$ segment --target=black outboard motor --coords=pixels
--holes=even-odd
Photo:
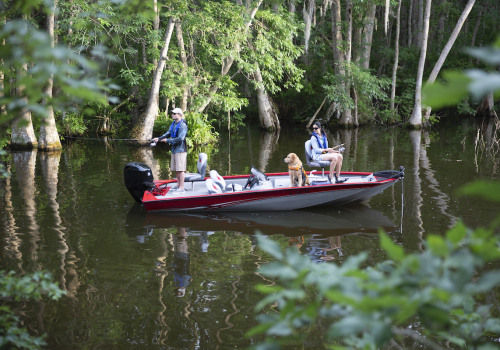
[[[154,183],[154,179],[151,168],[144,163],[136,162],[132,162],[125,165],[124,170],[124,181],[127,188],[136,202],[141,203],[145,191],[151,190],[155,187]]]

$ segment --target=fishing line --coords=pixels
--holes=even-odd
[[[103,138],[105,137],[97,138],[80,137],[70,136],[65,136],[62,138],[66,139],[67,138],[81,140],[86,140],[105,141],[131,141],[146,142],[150,142],[151,140],[130,139],[120,138]]]

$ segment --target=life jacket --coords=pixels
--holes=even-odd
[[[176,124],[174,120],[174,123],[173,121],[169,129],[170,135],[170,137],[174,138],[178,136],[177,135],[179,128],[183,121],[187,126],[187,121],[186,123],[185,119],[181,119],[181,121],[180,122]]]
[[[322,144],[320,139],[318,135],[314,132],[310,135],[313,136],[315,136],[318,142],[318,145],[324,149],[328,148],[328,141],[325,135],[323,133],[323,139],[324,143]]]

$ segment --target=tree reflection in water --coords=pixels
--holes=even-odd
[[[12,173],[12,178],[0,180],[0,264],[23,274],[43,269],[51,272],[71,298],[65,297],[57,303],[48,302],[20,306],[23,320],[34,333],[48,332],[49,348],[54,349],[89,347],[127,348],[138,343],[150,348],[221,348],[249,346],[251,341],[242,336],[254,324],[253,307],[262,297],[253,287],[264,280],[255,273],[257,267],[269,259],[255,246],[254,235],[257,230],[270,237],[283,247],[293,245],[304,254],[311,253],[318,261],[333,260],[328,263],[343,263],[345,258],[361,251],[368,252],[368,264],[376,264],[381,258],[378,248],[377,231],[382,226],[407,252],[421,249],[421,240],[428,232],[440,233],[458,218],[476,226],[498,214],[496,209],[470,199],[455,200],[454,191],[464,183],[480,178],[498,178],[498,120],[475,125],[470,121],[462,125],[450,126],[430,133],[393,128],[387,131],[353,130],[331,131],[332,142],[346,143],[345,170],[370,171],[390,169],[403,164],[406,168],[404,195],[405,217],[400,219],[400,185],[374,197],[368,203],[340,208],[322,208],[289,212],[257,213],[145,214],[132,215],[133,201],[123,184],[123,166],[132,160],[147,163],[159,179],[169,170],[167,149],[137,148],[111,142],[107,148],[101,143],[84,142],[66,144],[61,154],[41,154],[37,152],[17,152],[9,154],[6,166]],[[225,152],[211,152],[209,165],[223,174],[246,171],[253,163],[269,172],[283,171],[283,154],[293,152],[303,154],[308,131],[283,129],[280,136],[254,134],[254,143],[245,135],[231,138],[231,160]],[[185,250],[189,255],[189,274],[192,278],[183,297],[175,296],[174,259],[178,228],[185,228]],[[194,159],[201,150],[191,150]]]

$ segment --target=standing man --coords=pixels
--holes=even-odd
[[[171,170],[176,172],[177,186],[172,189],[176,190],[178,194],[185,193],[184,185],[187,157],[187,150],[186,137],[188,129],[186,121],[183,118],[183,111],[179,108],[174,108],[172,111],[173,122],[167,132],[162,136],[152,139],[156,142],[160,141],[165,142],[171,145],[171,162],[170,166]]]

